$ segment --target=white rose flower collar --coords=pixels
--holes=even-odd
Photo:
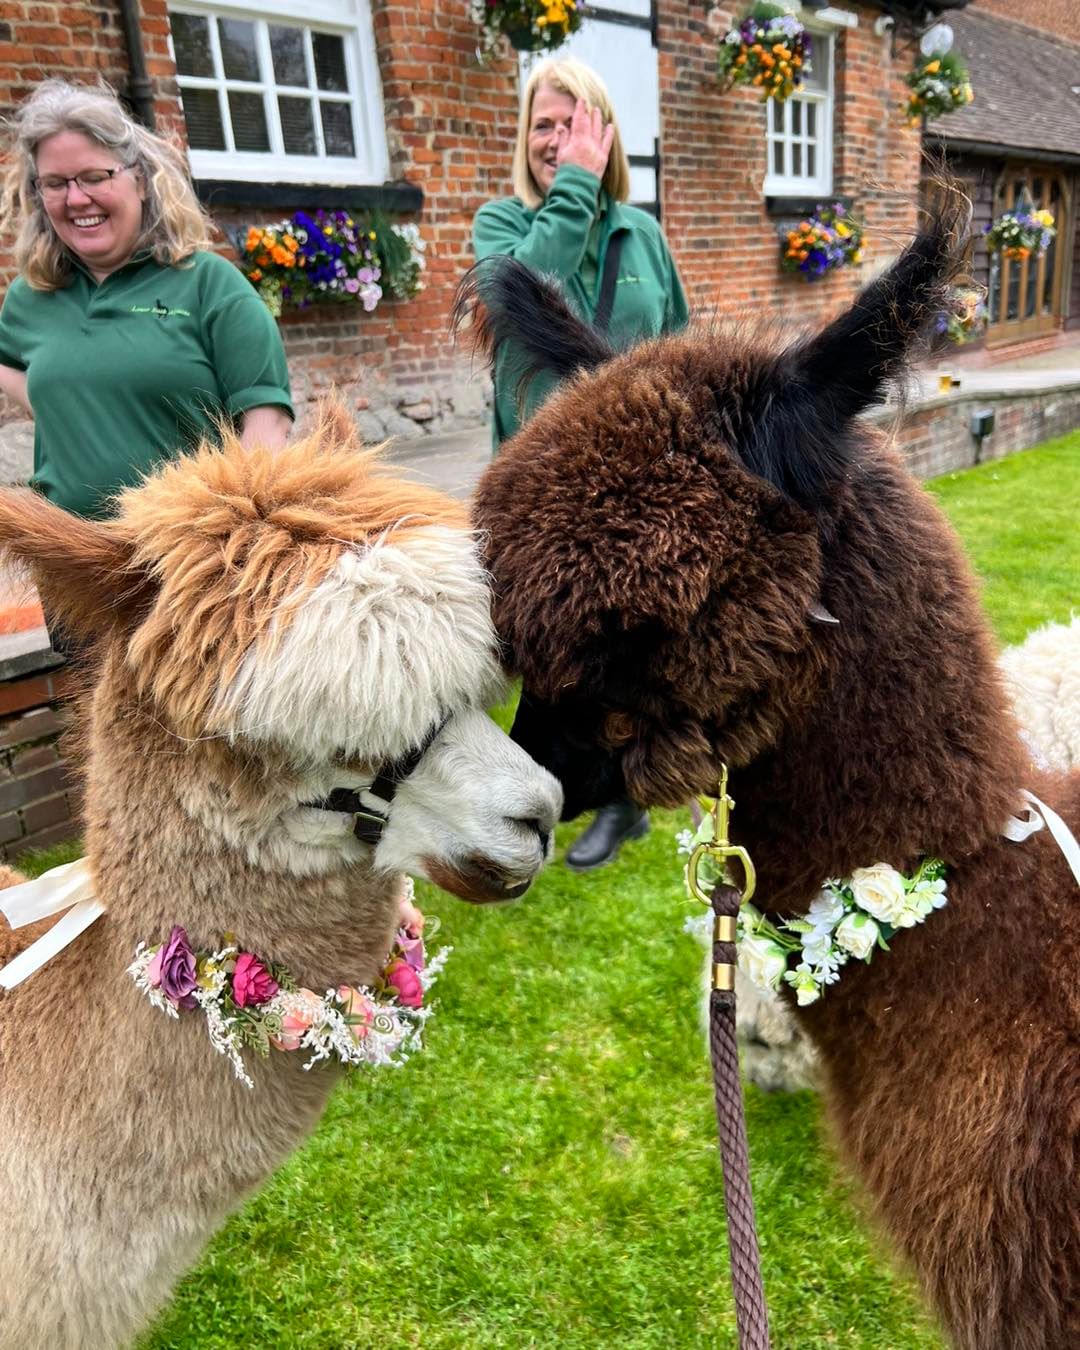
[[[838,981],[842,967],[853,959],[869,962],[877,949],[889,951],[888,943],[897,931],[920,924],[935,910],[946,905],[945,864],[938,858],[925,858],[909,877],[883,861],[854,871],[849,878],[827,880],[803,917],[774,922],[751,904],[744,901],[737,919],[738,968],[758,988],[776,992],[784,982],[793,988],[799,1006],[811,1005],[821,997],[826,987]],[[709,810],[695,832],[684,830],[678,836],[678,851],[688,857],[700,846],[714,843],[714,816]],[[708,891],[721,879],[721,867],[705,852],[696,870],[696,882]],[[687,920],[687,929],[711,922],[711,916]],[[696,898],[688,875],[684,874],[690,896]]]

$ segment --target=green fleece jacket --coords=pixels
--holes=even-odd
[[[690,315],[679,276],[657,221],[641,210],[610,200],[595,175],[576,165],[562,164],[541,207],[531,211],[517,196],[486,203],[475,216],[472,242],[478,260],[494,255],[509,255],[539,272],[559,279],[573,308],[589,323],[594,319],[609,239],[619,231],[624,237],[608,334],[616,346],[625,347],[637,340],[684,328]],[[537,377],[531,385],[520,410],[514,386],[515,353],[504,349],[496,363],[493,442],[495,448],[517,431],[556,386],[554,377]]]

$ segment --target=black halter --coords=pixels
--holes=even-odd
[[[301,804],[310,808],[353,814],[355,818],[353,833],[357,839],[374,847],[380,840],[388,819],[388,812],[398,787],[414,772],[423,756],[450,720],[450,714],[432,726],[421,741],[401,757],[380,766],[372,783],[362,789],[342,788],[334,789],[326,798]],[[375,796],[385,806],[384,811],[370,805],[363,800],[363,796]]]

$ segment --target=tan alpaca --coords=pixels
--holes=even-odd
[[[337,1074],[327,1067],[304,1072],[304,1054],[244,1055],[255,1089],[247,1089],[209,1045],[201,1014],[166,1018],[143,998],[125,972],[139,941],[158,942],[181,923],[196,947],[213,947],[226,930],[315,990],[372,983],[395,930],[404,870],[422,873],[471,900],[518,895],[543,863],[560,800],[556,782],[495,728],[481,710],[501,690],[485,577],[460,508],[428,489],[398,481],[354,445],[345,420],[329,414],[313,435],[275,456],[231,443],[174,465],[123,498],[115,524],[80,522],[27,493],[0,493],[0,536],[11,553],[31,564],[47,607],[83,640],[96,639],[85,708],[87,854],[106,915],[26,982],[0,997],[0,1190],[6,1205],[0,1256],[0,1345],[5,1350],[91,1350],[128,1344],[152,1317],[223,1218],[278,1166],[317,1123]],[[312,805],[338,787],[364,789],[378,767],[415,747],[448,716],[415,770],[399,787],[375,850],[353,837],[351,816]],[[0,921],[0,963],[49,925],[12,934]]]

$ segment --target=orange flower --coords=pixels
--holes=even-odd
[[[247,273],[248,278],[253,282],[257,282],[262,279],[262,272],[257,268],[252,271]]]
[[[261,237],[261,232],[255,227],[250,227],[245,240],[245,249],[252,252],[257,245]]]

